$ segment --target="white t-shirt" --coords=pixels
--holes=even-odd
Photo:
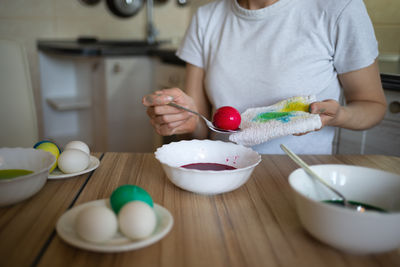
[[[373,27],[362,0],[281,0],[267,7],[256,10],[248,10],[241,7],[236,0],[218,0],[198,8],[187,31],[181,46],[176,53],[183,60],[205,70],[205,89],[214,110],[225,105],[232,106],[242,112],[248,108],[268,106],[287,98],[295,96],[316,95],[318,100],[333,99],[338,100],[341,88],[337,75],[366,67],[373,63],[378,54],[377,44]],[[282,154],[279,144],[283,143],[296,153],[305,154],[330,154],[332,150],[332,142],[335,128],[325,126],[322,130],[301,136],[289,136],[272,140],[252,148],[263,154]]]

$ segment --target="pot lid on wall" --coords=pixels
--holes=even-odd
[[[116,16],[122,18],[128,18],[133,16],[140,11],[140,10],[143,6],[143,0],[106,0],[106,3],[109,10]]]

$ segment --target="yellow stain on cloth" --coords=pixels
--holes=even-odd
[[[309,108],[310,104],[304,102],[304,98],[302,97],[296,97],[286,102],[284,107],[278,111],[283,112],[300,111],[309,112]]]

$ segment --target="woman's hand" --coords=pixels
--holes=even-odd
[[[336,101],[331,99],[327,100],[325,100],[321,102],[315,102],[310,104],[310,113],[315,114],[319,114],[321,119],[322,127],[329,125],[333,126],[337,124],[337,118],[338,120],[340,114],[341,108],[340,104]]]
[[[168,103],[173,102],[197,112],[196,106],[192,98],[187,95],[179,88],[170,88],[157,91],[152,94],[144,96],[142,100],[143,105],[147,107],[147,113],[150,118],[151,123],[157,133],[163,136],[167,136],[175,134],[182,134],[194,132],[198,123],[199,118],[195,115],[186,111],[167,105]]]
[[[333,126],[335,125],[340,113],[341,109],[341,108],[340,104],[336,101],[332,99],[328,99],[330,100],[325,100],[321,102],[315,102],[311,103],[309,108],[309,112],[313,114],[319,114],[320,116],[321,121],[322,125],[321,128],[314,130],[317,131],[328,125]],[[294,134],[293,135],[297,136],[301,136],[306,134],[310,132],[304,132],[306,133]]]

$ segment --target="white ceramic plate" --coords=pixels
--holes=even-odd
[[[80,172],[67,174],[62,172],[57,168],[54,169],[48,177],[50,179],[61,179],[68,178],[80,175],[91,171],[97,168],[100,164],[100,163],[99,159],[91,155],[90,158],[89,166],[84,170]]]
[[[104,243],[97,244],[88,242],[80,238],[75,231],[74,224],[75,219],[80,210],[90,205],[111,207],[110,206],[108,198],[99,200],[88,202],[75,207],[64,213],[59,219],[56,226],[57,233],[65,242],[73,246],[83,249],[98,252],[120,252],[139,249],[150,245],[162,239],[171,229],[173,225],[173,217],[169,211],[163,207],[157,204],[154,204],[154,208],[157,218],[157,225],[155,230],[152,235],[145,239],[135,241],[124,236],[119,232],[110,240]]]

